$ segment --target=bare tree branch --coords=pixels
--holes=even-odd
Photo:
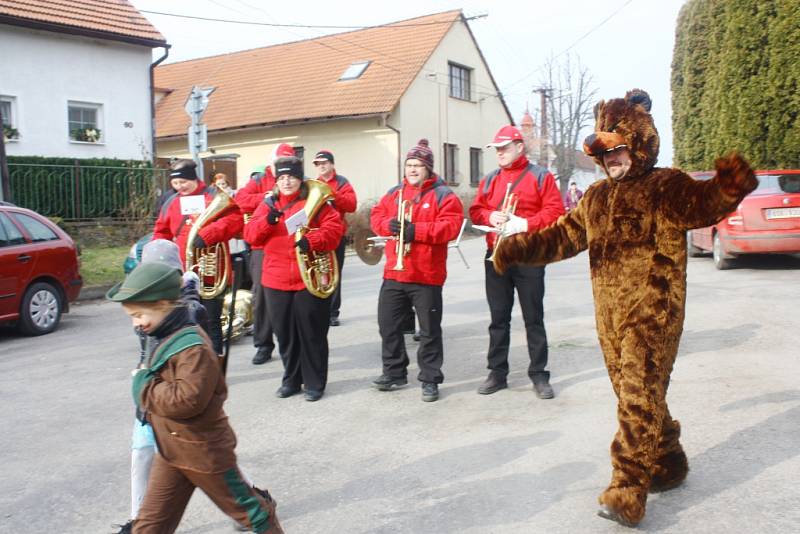
[[[545,73],[541,82],[547,95],[547,111],[548,143],[555,156],[554,166],[561,190],[566,191],[567,185],[576,168],[576,156],[582,131],[591,125],[593,118],[593,105],[597,90],[593,86],[593,79],[587,68],[582,66],[579,61],[569,54],[559,62],[552,58],[547,61],[544,69]]]

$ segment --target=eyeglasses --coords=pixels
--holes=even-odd
[[[412,164],[406,163],[405,166],[407,168],[412,168],[410,169],[417,168],[422,168],[427,167],[423,164]]]
[[[276,178],[276,182],[278,182],[282,181],[287,182],[292,180],[296,180],[300,181],[301,179],[297,177],[291,175],[287,175],[283,174]]]

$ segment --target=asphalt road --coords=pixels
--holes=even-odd
[[[518,307],[513,322],[510,388],[488,397],[475,394],[485,375],[488,316],[483,287],[482,240],[474,239],[461,244],[472,268],[467,271],[455,254],[449,260],[450,277],[444,289],[445,380],[438,403],[422,403],[414,366],[408,388],[388,394],[370,390],[369,383],[380,371],[376,308],[381,271],[350,256],[345,265],[342,326],[331,330],[330,380],[326,396],[318,403],[273,397],[282,373],[279,361],[252,367],[249,337],[233,346],[229,374],[230,393],[226,408],[239,439],[237,451],[242,469],[276,496],[285,530],[290,533],[620,533],[628,530],[596,516],[596,499],[611,475],[608,450],[615,428],[615,403],[596,340],[586,254],[548,267],[546,313],[555,400],[537,400],[527,378],[524,333]],[[691,471],[684,487],[651,497],[640,531],[664,533],[784,533],[800,531],[796,478],[800,470],[800,364],[798,354],[800,258],[763,257],[745,261],[740,269],[718,272],[709,258],[690,259],[686,326],[668,397],[671,413],[682,422]],[[106,533],[112,523],[126,521],[129,509],[129,440],[133,417],[129,372],[136,360],[137,342],[119,305],[96,301],[76,305],[55,334],[27,339],[7,330],[0,332],[0,395],[2,471],[0,478],[0,533]],[[179,533],[231,533],[230,522],[198,491],[189,505]]]

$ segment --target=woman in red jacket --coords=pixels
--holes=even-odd
[[[315,217],[307,223],[311,230],[302,238],[295,242],[295,233],[288,233],[286,220],[304,208],[308,190],[303,180],[302,162],[296,157],[280,158],[275,163],[276,185],[272,195],[264,199],[245,228],[245,240],[253,246],[263,246],[264,254],[261,283],[266,294],[267,312],[280,346],[285,349],[281,355],[285,369],[281,387],[275,393],[280,399],[299,393],[304,384],[306,401],[318,401],[326,388],[329,349],[327,339],[329,325],[330,301],[315,296],[308,291],[301,277],[296,257],[296,247],[303,251],[326,252],[335,250],[343,232],[341,219],[337,211],[326,203],[318,211]]]
[[[178,246],[181,257],[181,262],[185,264],[185,255],[188,235],[195,220],[216,195],[216,188],[207,188],[205,184],[196,174],[196,163],[191,160],[180,160],[172,165],[170,173],[171,186],[177,191],[164,202],[154,227],[153,240],[164,239],[175,242]],[[192,245],[196,248],[202,248],[226,241],[241,233],[243,225],[243,217],[237,205],[233,204],[220,217],[204,226],[199,232]],[[217,353],[222,354],[222,332],[220,318],[222,309],[223,295],[212,299],[200,299],[208,313],[209,323],[208,334]]]
[[[419,370],[418,380],[422,383],[422,400],[428,402],[438,400],[438,384],[442,383],[443,344],[441,327],[442,311],[442,287],[445,281],[448,242],[457,237],[463,221],[463,208],[459,199],[433,171],[433,154],[426,139],[422,139],[407,155],[403,182],[389,190],[371,211],[371,225],[376,234],[382,236],[396,236],[395,240],[388,241],[385,248],[386,260],[378,307],[378,319],[382,345],[383,374],[373,382],[373,387],[384,392],[407,383],[407,367],[409,363],[403,336],[403,323],[412,305],[420,323],[420,342],[417,355]],[[402,215],[398,215],[399,195],[411,205],[411,221],[405,224],[403,240],[408,244],[408,253],[403,256],[403,270],[396,270],[397,260],[396,246]]]

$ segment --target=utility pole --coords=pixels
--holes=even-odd
[[[0,137],[0,180],[1,184],[0,191],[0,201],[11,201],[10,186],[10,177],[8,169],[5,147],[5,135],[4,131]],[[0,108],[0,125],[4,124],[3,123],[2,111]]]
[[[216,89],[213,87],[205,87],[193,86],[192,90],[185,104],[185,110],[191,119],[191,124],[188,130],[188,139],[189,149],[193,160],[196,162],[198,175],[200,179],[205,181],[202,159],[200,153],[208,150],[207,135],[207,125],[201,122],[202,116],[209,103],[209,95]]]
[[[549,150],[548,145],[548,133],[547,110],[547,104],[548,92],[552,90],[549,88],[539,88],[532,91],[540,94],[540,111],[541,115],[540,122],[540,153],[538,162],[539,166],[548,167],[548,154]]]

